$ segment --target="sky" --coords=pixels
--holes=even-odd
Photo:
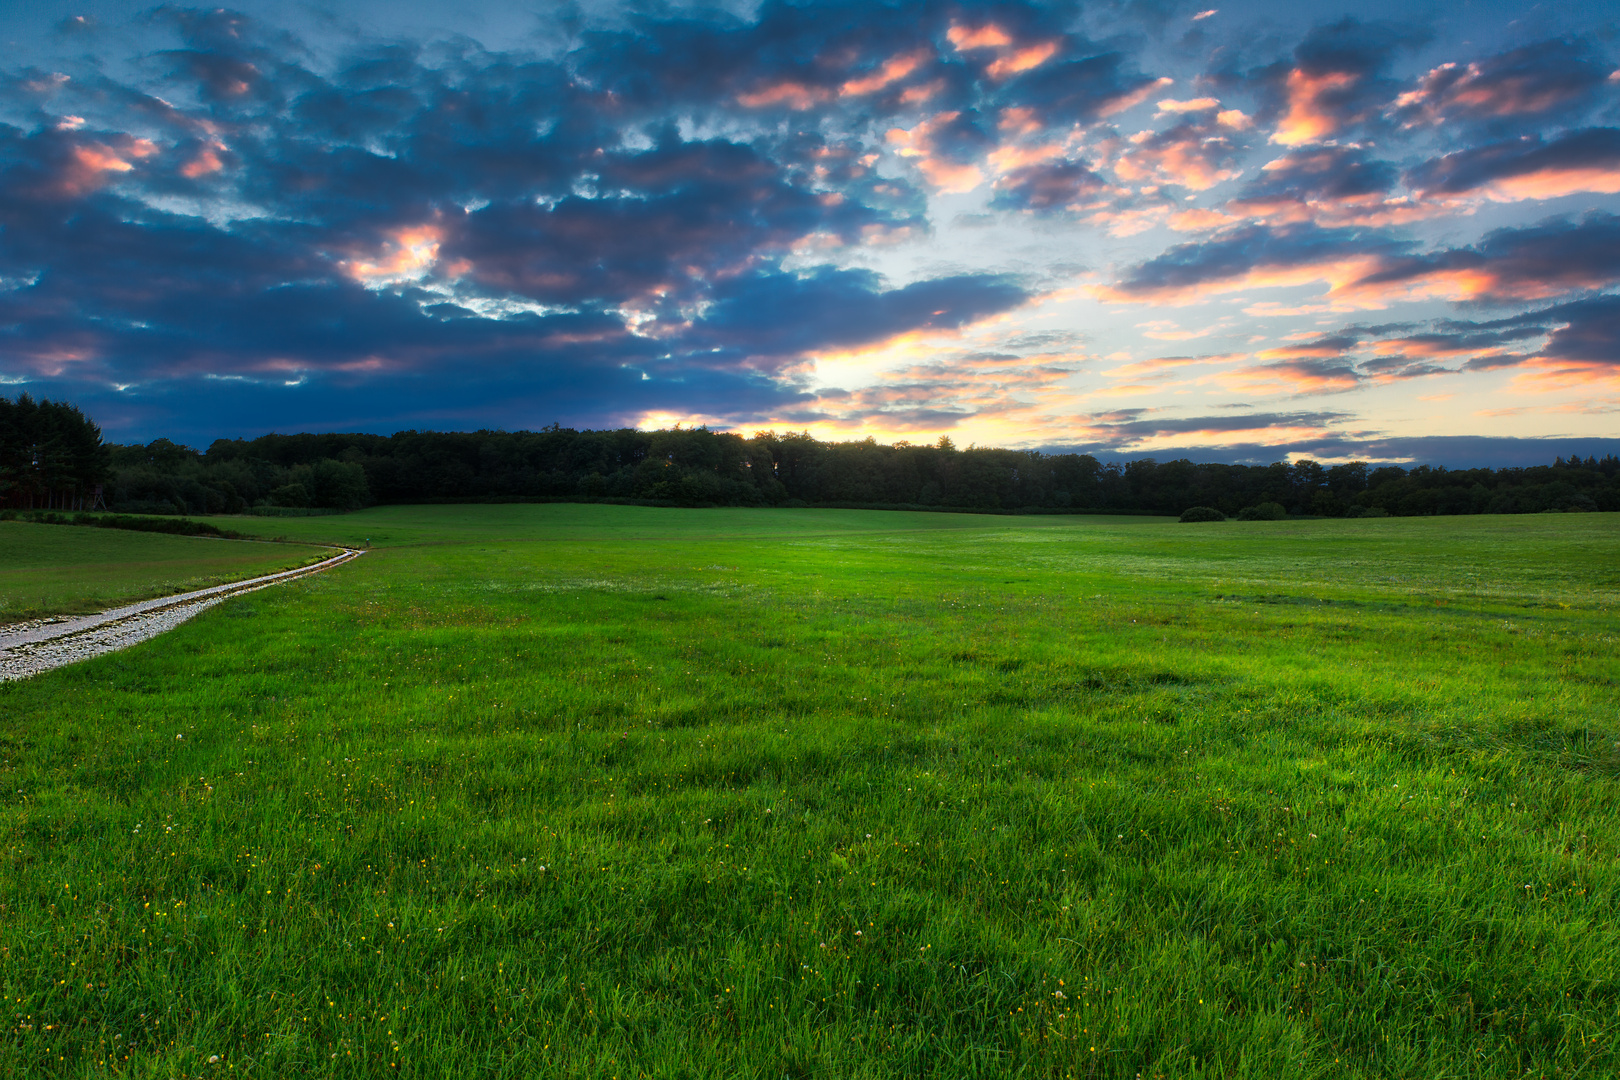
[[[116,441],[190,442],[282,432],[661,427],[808,431],[817,437],[1084,450],[1102,455],[1240,461],[1363,459],[1465,465],[1544,464],[1557,454],[1620,452],[1620,8],[1610,3],[1174,3],[546,3],[335,0],[198,8],[33,0],[0,11],[0,392],[74,400]]]

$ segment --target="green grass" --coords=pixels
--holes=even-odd
[[[94,528],[12,522],[0,522],[0,624],[47,615],[93,612],[141,599],[183,592],[299,566],[331,554],[305,545],[278,545]]]
[[[416,507],[257,523],[271,535],[374,543],[371,554],[334,572],[230,602],[140,647],[0,689],[0,989],[5,997],[0,1076],[557,1077],[1611,1077],[1620,1072],[1620,710],[1616,699],[1620,530],[1613,514],[1180,525],[1161,521],[583,506]]]

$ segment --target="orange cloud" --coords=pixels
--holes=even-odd
[[[1356,226],[1372,228],[1415,223],[1456,211],[1459,207],[1457,200],[1419,200],[1404,196],[1388,198],[1376,194],[1334,199],[1306,199],[1283,196],[1234,200],[1226,205],[1226,209],[1241,213],[1243,218],[1267,225],[1280,226],[1310,222],[1324,227],[1339,228]]]
[[[338,264],[342,270],[357,281],[366,282],[417,276],[429,269],[437,260],[444,231],[438,224],[427,223],[397,228],[388,237],[377,254],[370,260],[344,260]]]
[[[922,104],[930,100],[945,87],[945,79],[935,79],[928,82],[906,88],[900,95],[901,103],[911,105]]]
[[[1014,74],[1034,68],[1044,63],[1058,52],[1059,45],[1058,41],[1048,41],[1017,49],[997,59],[986,68],[986,74],[996,81]]]
[[[1503,202],[1552,199],[1579,193],[1620,194],[1620,169],[1601,167],[1583,167],[1579,168],[1552,168],[1516,176],[1505,177],[1491,181],[1480,189],[1490,201]]]
[[[1013,38],[993,23],[985,24],[976,28],[969,28],[962,25],[952,23],[947,32],[947,38],[958,52],[982,48],[996,48],[1012,45]]]
[[[1161,357],[1126,364],[1102,371],[1103,375],[1116,378],[1146,378],[1158,380],[1167,379],[1187,367],[1229,363],[1247,358],[1245,353],[1230,353],[1193,356]]]
[[[1114,163],[1114,171],[1123,181],[1173,184],[1195,191],[1205,191],[1221,182],[1241,175],[1241,170],[1221,168],[1216,160],[1231,151],[1231,145],[1222,137],[1206,137],[1193,126],[1189,125],[1162,132],[1141,131],[1129,140],[1135,148],[1125,151]]]
[[[1218,109],[1220,103],[1218,99],[1210,97],[1204,97],[1185,101],[1166,99],[1157,102],[1156,111],[1162,113],[1178,114],[1202,112]]]
[[[1128,290],[1110,285],[1092,286],[1088,292],[1100,300],[1121,303],[1156,303],[1178,305],[1192,304],[1218,296],[1259,288],[1286,288],[1325,282],[1330,286],[1327,294],[1332,310],[1353,310],[1358,307],[1381,307],[1380,297],[1372,293],[1348,295],[1355,284],[1384,268],[1383,260],[1374,255],[1359,254],[1290,264],[1257,264],[1226,277],[1185,284],[1169,283],[1159,286],[1136,286]]]
[[[50,193],[59,197],[72,198],[83,196],[99,188],[113,175],[133,172],[135,167],[131,159],[138,161],[156,154],[159,150],[149,139],[124,137],[115,140],[112,146],[102,142],[81,144],[72,147],[64,167],[49,187]]]
[[[181,168],[181,174],[187,178],[193,179],[219,171],[224,167],[218,152],[226,148],[221,144],[215,143],[203,148],[198,155]]]
[[[997,121],[998,129],[1014,137],[1029,135],[1042,130],[1043,125],[1035,109],[1027,107],[1009,107],[1002,110]]]
[[[846,95],[863,95],[883,89],[908,76],[931,57],[931,53],[925,47],[908,53],[898,55],[888,60],[875,71],[863,77],[851,79],[843,83],[839,90]]]
[[[755,108],[783,105],[798,111],[810,109],[830,99],[833,93],[826,88],[811,86],[796,81],[784,81],[736,96],[736,100],[744,107]]]
[[[1581,85],[1559,77],[1541,64],[1512,64],[1513,53],[1496,59],[1510,62],[1491,71],[1476,61],[1461,69],[1455,62],[1432,68],[1420,81],[1416,88],[1397,96],[1391,111],[1410,115],[1403,126],[1410,128],[1422,124],[1437,125],[1445,122],[1448,112],[1456,110],[1468,115],[1500,117],[1546,112],[1582,93]],[[1520,50],[1517,55],[1520,61],[1527,59],[1526,52],[1539,50]]]
[[[1487,263],[1475,266],[1439,267],[1394,279],[1387,275],[1367,275],[1372,279],[1338,284],[1328,294],[1338,308],[1382,309],[1392,303],[1432,299],[1465,301],[1487,296],[1529,300],[1545,299],[1562,295],[1577,285],[1595,286],[1607,282],[1606,277],[1585,281],[1573,281],[1567,277],[1552,281],[1503,277]]]
[[[1292,146],[1321,141],[1338,130],[1339,121],[1322,100],[1328,94],[1348,88],[1357,81],[1357,75],[1345,72],[1330,72],[1313,77],[1297,67],[1288,74],[1286,85],[1288,108],[1271,138],[1272,142]]]
[[[1572,389],[1587,391],[1620,389],[1620,368],[1612,363],[1574,360],[1536,355],[1523,363],[1509,385],[1514,389],[1540,393]]]
[[[983,180],[983,174],[977,166],[935,154],[934,139],[937,132],[959,116],[955,111],[937,114],[910,129],[893,128],[886,133],[886,140],[901,157],[912,159],[929,183],[943,193],[964,193],[977,187]]]
[[[1152,82],[1127,93],[1118,96],[1109,101],[1098,110],[1098,115],[1105,118],[1115,115],[1139,104],[1155,93],[1173,84],[1174,80],[1168,77],[1161,77]]]
[[[1007,173],[1013,170],[1052,160],[1063,156],[1065,149],[1061,144],[1048,143],[1044,144],[1027,145],[1011,144],[1000,147],[987,156],[987,163],[998,173]]]
[[[1362,381],[1348,365],[1335,366],[1314,364],[1308,361],[1296,362],[1282,361],[1238,370],[1213,376],[1209,380],[1226,389],[1241,393],[1286,393],[1298,395],[1339,392],[1356,388]]]

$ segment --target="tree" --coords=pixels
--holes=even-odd
[[[41,503],[45,509],[82,509],[92,499],[95,486],[104,482],[111,475],[111,456],[98,427],[75,406],[65,401],[35,400],[24,392],[13,401],[0,396],[0,504],[33,508]]]

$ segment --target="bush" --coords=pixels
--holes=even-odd
[[[1286,519],[1287,514],[1285,508],[1276,502],[1264,502],[1255,506],[1245,507],[1239,511],[1238,520],[1245,521],[1268,520],[1273,521]]]
[[[1390,516],[1389,511],[1383,507],[1367,506],[1351,508],[1344,516],[1354,518],[1377,518]]]
[[[1185,523],[1225,521],[1227,516],[1216,508],[1205,506],[1194,506],[1184,511],[1181,515],[1179,521]]]
[[[277,488],[271,491],[269,496],[272,504],[284,507],[308,507],[312,504],[307,490],[303,484],[295,482]]]

